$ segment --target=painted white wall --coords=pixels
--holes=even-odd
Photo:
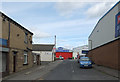
[[[118,5],[120,5],[120,3],[114,7],[107,15],[102,18],[96,26],[96,27],[93,32],[88,39],[89,45],[89,50],[93,49],[107,43],[116,39],[118,38],[115,38],[115,15],[118,14]],[[120,10],[119,11],[120,13]]]
[[[74,60],[76,56],[77,58],[77,52],[73,52],[73,54]]]
[[[52,52],[53,51],[41,51],[40,53],[41,61],[50,61],[54,60],[54,56]],[[53,56],[52,57],[52,55],[53,55]]]
[[[54,53],[53,55],[52,51],[33,51],[33,53],[41,54],[40,55],[40,60],[43,61],[54,61]]]

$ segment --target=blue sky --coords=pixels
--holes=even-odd
[[[54,35],[58,36],[57,37],[57,47],[60,46],[67,48],[71,48],[88,44],[87,39],[88,41],[88,37],[92,31],[99,19],[119,0],[117,0],[113,2],[102,2],[104,1],[98,2],[2,2],[2,6],[1,11],[16,21],[23,26],[29,30],[34,33],[33,40],[34,44],[50,44],[54,43]]]

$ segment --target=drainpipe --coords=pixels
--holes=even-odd
[[[8,32],[8,47],[10,47],[10,22],[8,22],[9,31]]]
[[[8,23],[9,32],[8,30],[8,41],[6,42],[8,42],[7,46],[9,49],[9,51],[7,57],[7,67],[8,75],[10,71],[9,68],[9,63],[10,65],[9,61],[10,55],[9,57],[10,49],[10,20]]]

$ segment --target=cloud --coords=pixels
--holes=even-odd
[[[110,11],[110,7],[111,9],[116,2],[101,2],[97,3],[93,5],[89,8],[88,9],[85,13],[87,17],[88,15],[88,18],[95,18],[103,16],[109,9]]]
[[[52,37],[52,35],[46,32],[40,30],[42,29],[39,28],[31,27],[28,29],[32,31],[34,35],[33,34],[33,38],[48,38]]]
[[[81,15],[81,14],[84,15],[88,16],[89,18],[93,18],[100,17],[106,13],[106,11],[107,11],[112,7],[113,7],[114,4],[120,0],[115,0],[110,2],[108,1],[101,1],[99,0],[99,2],[95,1],[97,2],[93,1],[95,2],[58,2],[55,4],[55,8],[57,12],[58,12],[60,16],[68,17],[69,18],[76,15],[77,13]],[[86,9],[87,8],[89,9]]]
[[[34,33],[34,38],[48,38],[52,36],[49,34],[49,33],[37,31],[37,32]]]
[[[75,14],[78,9],[79,11],[79,9],[84,7],[85,5],[85,3],[81,2],[58,2],[55,4],[55,8],[58,13],[62,16],[70,17],[74,14]]]
[[[25,12],[25,11],[34,9],[38,8],[41,9],[49,6],[50,5],[46,3],[46,5],[41,3],[41,4],[36,2],[30,3],[32,2],[3,2],[2,5],[2,12],[9,14],[20,13],[18,12],[22,13],[20,12]]]
[[[63,47],[67,49],[72,49],[74,47],[70,44],[65,44]]]
[[[52,30],[55,29],[53,30],[58,29],[56,30],[61,29],[68,29],[68,30],[72,28],[76,29],[74,28],[77,26],[86,25],[95,23],[92,21],[96,21],[94,20],[90,21],[92,20],[82,19],[76,19],[74,20],[67,20],[54,22],[44,23],[40,24],[36,24],[35,27],[39,27],[40,26],[42,30],[45,29],[43,30],[52,29]],[[80,27],[78,28],[82,28],[84,27]]]

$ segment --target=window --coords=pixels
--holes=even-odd
[[[24,42],[27,43],[28,43],[28,35],[29,34],[25,33],[25,38]]]
[[[24,51],[24,64],[28,64],[27,58],[28,59],[27,51]]]

